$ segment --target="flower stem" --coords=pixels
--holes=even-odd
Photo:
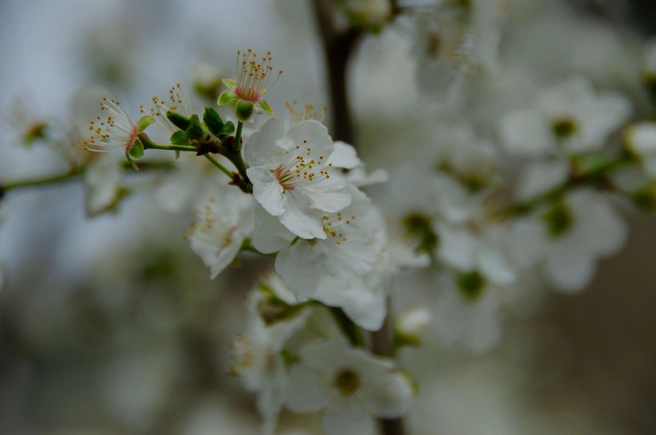
[[[42,186],[49,185],[53,185],[61,183],[75,181],[86,172],[87,168],[83,167],[79,167],[60,174],[53,175],[9,182],[4,184],[0,184],[0,199],[9,191],[17,189]],[[170,162],[144,162],[140,165],[140,169],[150,170],[165,169],[171,169],[175,166]],[[126,161],[122,169],[130,169],[130,172],[133,172],[131,167]]]
[[[225,174],[232,179],[233,177],[233,173],[213,157],[208,154],[203,155],[215,166]]]
[[[159,145],[152,142],[144,143],[144,149],[154,149],[172,151],[198,152],[197,148],[192,146],[178,145]]]
[[[242,146],[241,141],[243,123],[242,121],[238,121],[235,137],[235,140],[234,147],[236,151],[241,151]]]

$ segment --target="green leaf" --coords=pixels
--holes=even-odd
[[[228,121],[228,122],[224,124],[221,130],[219,131],[218,136],[223,136],[230,135],[234,133],[235,129],[234,123],[232,121]]]
[[[199,116],[195,114],[189,119],[190,123],[189,126],[186,130],[186,138],[193,140],[201,138],[205,133],[204,129],[200,122]]]
[[[230,79],[224,79],[223,82],[223,84],[231,90],[234,90],[236,87],[236,83],[234,80]]]
[[[252,115],[254,111],[254,104],[250,102],[246,102],[238,99],[236,106],[235,113],[238,119],[243,122],[249,120]]]
[[[226,105],[232,102],[237,99],[237,97],[232,91],[228,90],[229,91],[224,91],[219,97],[217,103],[220,106]]]
[[[210,107],[206,107],[203,116],[203,120],[210,131],[216,136],[220,136],[220,133],[224,125],[218,113],[214,109]]]
[[[187,137],[186,132],[182,130],[178,130],[172,134],[170,138],[170,142],[175,145],[189,145],[190,141]]]
[[[260,107],[265,113],[269,115],[273,115],[274,112],[267,102],[267,101],[263,99],[258,103]]]
[[[146,115],[139,119],[136,124],[139,133],[143,132],[147,127],[151,125],[155,122],[153,117]]]
[[[176,112],[168,111],[166,114],[167,117],[174,125],[182,130],[188,130],[190,123],[190,119]]]
[[[140,158],[144,155],[144,146],[142,142],[139,138],[136,138],[133,143],[130,147],[128,151],[129,156],[133,159],[136,160]]]

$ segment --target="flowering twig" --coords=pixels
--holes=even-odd
[[[86,171],[86,167],[79,167],[60,174],[52,175],[9,182],[0,185],[0,199],[8,192],[12,190],[24,188],[58,184],[65,182],[77,181]],[[170,162],[145,162],[141,164],[140,169],[150,169],[154,170],[169,169],[173,169],[174,165]],[[130,166],[127,162],[123,165],[123,169],[132,171]]]

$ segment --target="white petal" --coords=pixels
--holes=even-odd
[[[556,149],[556,145],[553,139],[546,120],[541,113],[536,110],[527,110],[525,111],[512,113],[503,118],[500,123],[499,132],[502,144],[507,151],[521,156],[532,157],[544,155]]]
[[[293,365],[288,378],[285,400],[285,406],[294,412],[301,413],[306,413],[319,411],[328,403],[329,397],[329,392],[325,380],[319,376],[317,372],[303,363]]]
[[[374,410],[374,414],[379,417],[386,418],[399,418],[405,415],[412,403],[414,395],[414,386],[410,378],[406,375],[400,372],[394,372],[384,376],[376,381],[374,385],[370,388],[371,394],[371,400]]]
[[[336,175],[332,175],[330,179],[325,179],[315,183],[312,183],[302,187],[305,191],[305,195],[309,197],[311,202],[311,206],[320,210],[327,212],[337,212],[345,208],[351,204],[352,198],[349,192],[347,183],[340,177]]]
[[[543,259],[547,252],[547,247],[546,230],[544,224],[536,220],[530,219],[518,219],[512,225],[508,240],[508,253],[511,260],[515,264],[520,268],[526,268],[534,265],[539,261]]]
[[[645,121],[634,124],[627,128],[625,135],[626,137],[627,146],[635,153],[641,156],[652,154],[656,155],[656,123],[654,122]]]
[[[324,430],[326,435],[371,435],[374,429],[373,420],[371,416],[365,409],[355,406],[340,409],[335,411],[336,413],[325,414],[322,420]]]
[[[328,340],[318,343],[305,345],[301,349],[299,353],[304,364],[321,371],[327,376],[331,376],[344,361],[345,356],[350,355],[353,350],[348,342],[341,333],[335,335]]]
[[[522,171],[516,184],[518,188],[516,192],[516,198],[520,201],[531,199],[566,182],[569,170],[569,166],[565,161],[559,160],[529,164]]]
[[[295,237],[286,227],[282,225],[277,217],[271,215],[261,206],[255,207],[255,226],[253,238],[253,245],[259,251],[266,254],[276,252],[287,247]]]
[[[233,238],[230,243],[218,252],[214,264],[211,265],[211,274],[210,278],[213,279],[221,272],[232,262],[239,252],[244,238]]]
[[[334,145],[326,127],[316,120],[307,120],[293,126],[287,131],[287,136],[296,146],[300,146],[300,150],[303,154],[306,161],[314,159],[316,163],[328,159],[335,149]],[[323,156],[323,160],[319,158]]]
[[[114,203],[119,187],[122,172],[119,163],[108,157],[103,156],[89,166],[84,176],[85,196],[85,207],[88,215],[94,216],[104,211]]]
[[[302,238],[307,239],[311,239],[316,238],[321,239],[325,239],[326,235],[323,229],[320,212],[310,208],[309,205],[300,200],[300,197],[291,192],[287,192],[290,197],[287,202],[287,207],[284,213],[279,216],[280,222],[293,233]]]
[[[344,282],[325,276],[320,281],[319,288],[313,299],[320,301],[330,306],[341,307],[350,319],[357,324],[367,330],[378,330],[381,326],[386,313],[386,293],[380,288],[374,289],[368,288],[360,278],[349,282]]]
[[[351,229],[347,232],[346,228],[342,228],[344,238],[334,237],[328,237],[325,241],[321,241],[319,247],[325,255],[324,269],[332,276],[338,279],[347,280],[356,277],[362,276],[371,271],[374,267],[378,254],[374,241],[364,233],[360,233],[357,228]]]
[[[285,282],[294,292],[299,300],[306,300],[314,294],[318,287],[319,281],[323,268],[319,250],[314,248],[308,241],[302,240],[298,240],[296,244],[279,252],[276,258],[275,265],[275,269],[282,277]]]
[[[576,293],[582,291],[590,282],[594,274],[596,267],[595,263],[590,254],[581,250],[581,247],[567,241],[563,241],[553,248],[549,254],[545,264],[545,268],[547,275],[556,288],[556,289],[566,293]]]
[[[260,204],[270,213],[276,217],[284,213],[287,207],[288,197],[283,193],[284,189],[276,179],[272,169],[268,166],[259,166],[255,167],[251,167],[247,169],[247,174],[253,184],[253,195]]]
[[[252,134],[244,146],[244,154],[246,162],[250,167],[257,166],[268,165],[271,163],[270,156],[272,155],[279,154],[282,150],[276,145],[276,141],[284,136],[284,125],[283,121],[276,118],[269,118],[260,128],[258,131]]]
[[[628,229],[626,224],[607,200],[597,192],[582,190],[571,193],[567,199],[568,204],[575,214],[575,218],[578,223],[575,229],[578,243],[586,245],[588,252],[596,256],[606,256],[616,253],[625,245],[628,235]]]
[[[340,141],[336,141],[334,144],[334,151],[331,155],[326,163],[338,168],[352,169],[362,164],[361,160],[357,156],[355,148],[347,143]]]
[[[463,271],[471,271],[474,267],[476,249],[478,244],[476,238],[463,229],[449,226],[440,222],[437,226],[437,231],[439,236],[438,255],[440,259],[449,265],[457,268]]]
[[[501,285],[510,285],[515,281],[516,277],[515,273],[508,264],[505,258],[498,248],[496,249],[486,247],[480,249],[478,253],[478,261],[481,273],[494,284]]]

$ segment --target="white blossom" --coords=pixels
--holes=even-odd
[[[283,131],[283,122],[272,117],[260,129],[251,136],[245,146],[245,157],[249,167],[247,173],[253,184],[253,195],[268,212],[279,219],[282,224],[299,237],[307,239],[315,238],[326,239],[322,224],[322,214],[338,212],[348,206],[352,201],[345,181],[339,177],[328,162],[335,148],[326,128],[314,119],[291,126],[287,132]]]
[[[376,357],[364,350],[351,348],[342,335],[336,335],[329,340],[318,344],[308,344],[300,350],[301,361],[293,366],[290,372],[285,403],[286,407],[295,412],[304,413],[321,411],[324,431],[328,435],[370,435],[374,429],[373,416],[391,418],[403,416],[410,405],[413,389],[407,378],[399,378],[394,372],[394,363],[386,358]]]
[[[631,105],[627,98],[616,92],[596,93],[591,83],[584,77],[574,77],[562,83],[555,85],[540,92],[533,107],[511,113],[502,118],[499,128],[500,140],[508,152],[527,157],[538,157],[556,153],[560,149],[567,154],[580,154],[601,149],[604,145],[608,135],[618,128],[628,118],[632,111]]]
[[[623,247],[627,237],[626,225],[617,213],[602,195],[587,189],[578,189],[569,193],[561,200],[557,200],[548,206],[537,211],[527,218],[518,220],[513,223],[509,242],[510,248],[509,253],[514,263],[526,267],[538,264],[544,264],[544,269],[547,277],[557,290],[569,293],[582,291],[591,280],[596,269],[596,261],[618,252]]]
[[[206,266],[211,268],[211,279],[213,279],[231,263],[239,252],[245,238],[250,237],[253,231],[253,202],[250,197],[233,188],[216,186],[215,194],[205,201],[203,206],[193,212],[197,218],[192,223],[192,227],[184,237],[189,240],[192,250],[201,257]]]
[[[284,348],[291,336],[304,326],[310,313],[310,309],[304,309],[287,319],[281,320],[269,326],[263,320],[257,311],[259,306],[258,302],[263,296],[262,292],[256,289],[251,297],[249,324],[246,332],[238,337],[231,345],[233,360],[230,373],[240,377],[243,381],[247,390],[257,392],[257,408],[263,419],[262,431],[263,435],[273,435],[279,413],[283,403],[288,382],[287,375],[287,364],[282,354]],[[266,286],[267,290],[272,289],[279,290],[280,286],[275,284],[269,275],[263,282]],[[275,296],[285,296],[276,291]]]
[[[625,132],[625,145],[629,151],[638,158],[647,176],[651,179],[656,179],[656,122],[644,121],[632,125],[627,128]]]
[[[370,211],[370,198],[352,186],[348,188],[353,199],[350,206],[337,213],[326,213],[321,216],[321,228],[325,238],[307,239],[297,239],[294,244],[295,235],[281,225],[279,221],[267,213],[260,207],[256,208],[255,219],[256,225],[253,240],[255,248],[264,253],[278,252],[275,265],[276,271],[281,275],[288,286],[293,289],[298,298],[302,300],[312,297],[318,288],[321,276],[327,276],[343,281],[362,276],[373,269],[377,256],[377,252],[373,234],[367,232],[366,223],[361,223]]]

